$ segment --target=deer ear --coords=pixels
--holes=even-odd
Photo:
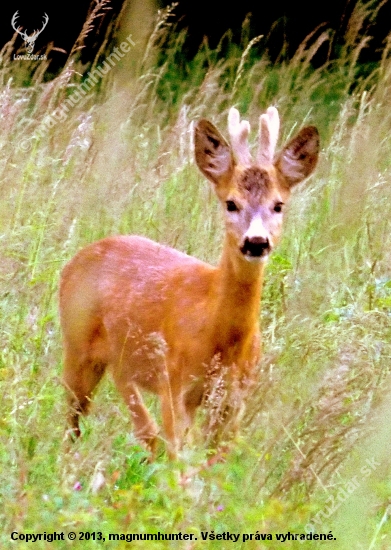
[[[278,157],[275,163],[276,166],[284,177],[289,187],[293,186],[299,183],[309,176],[314,170],[317,163],[319,150],[319,134],[315,126],[309,126],[302,129],[284,148]]]
[[[206,119],[201,119],[195,126],[194,142],[195,144],[195,157],[197,165],[202,173],[213,183],[217,185],[223,180],[229,178],[232,174],[234,163],[231,148],[227,142],[214,125]]]

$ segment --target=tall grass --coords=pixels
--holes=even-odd
[[[199,539],[183,548],[225,547],[223,543],[202,541],[200,531],[273,534],[274,542],[247,541],[243,548],[276,548],[275,533],[316,531],[326,533],[332,531],[337,540],[327,542],[331,548],[384,549],[391,547],[388,517],[390,464],[384,449],[389,447],[389,374],[391,363],[391,241],[389,205],[391,201],[391,111],[389,107],[391,65],[389,36],[380,64],[361,78],[360,54],[368,39],[364,31],[378,4],[357,3],[339,59],[314,69],[310,60],[332,37],[328,30],[320,29],[307,39],[291,60],[272,66],[268,58],[266,38],[231,49],[224,62],[204,44],[189,65],[176,69],[184,36],[171,29],[167,12],[161,13],[146,50],[123,81],[126,59],[105,76],[92,93],[75,104],[65,120],[42,131],[45,121],[85,80],[76,50],[62,72],[50,82],[44,84],[41,71],[11,60],[9,45],[2,54],[0,112],[0,281],[1,334],[0,497],[1,547],[28,547],[26,542],[10,542],[10,532],[100,531],[104,533],[191,532]],[[91,415],[85,420],[83,437],[69,453],[63,449],[65,404],[61,380],[61,348],[57,312],[58,276],[62,267],[80,247],[103,236],[119,233],[140,233],[213,263],[221,251],[222,223],[214,196],[192,162],[191,121],[205,115],[224,128],[228,106],[237,105],[256,129],[258,115],[272,103],[280,109],[283,142],[304,123],[317,124],[322,138],[321,159],[315,177],[294,193],[282,243],[269,262],[262,306],[264,357],[260,365],[260,385],[248,401],[242,431],[222,463],[209,458],[197,432],[175,468],[163,454],[154,465],[143,461],[145,454],[132,435],[127,411],[108,379],[99,388]],[[120,547],[126,545],[88,541],[84,547]],[[368,476],[361,473],[367,459],[375,461]],[[312,540],[302,543],[311,549],[326,544]],[[300,541],[285,541],[284,548],[301,547]],[[167,56],[161,58],[158,48],[165,40]],[[48,548],[48,542],[34,542],[34,548]],[[150,408],[159,416],[157,403],[151,398]],[[175,543],[159,542],[154,547],[163,549]],[[149,543],[135,541],[132,546],[140,549]],[[338,494],[342,504],[330,511]],[[31,85],[20,86],[28,72]],[[51,543],[62,549],[68,542]],[[356,477],[356,490],[348,483]]]

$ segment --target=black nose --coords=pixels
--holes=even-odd
[[[262,237],[252,237],[250,238],[246,238],[242,247],[241,252],[245,255],[253,257],[261,257],[269,253],[270,249],[270,244],[269,239]]]

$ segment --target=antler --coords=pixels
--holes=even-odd
[[[268,164],[273,162],[273,160],[278,139],[280,122],[278,112],[275,107],[269,107],[266,113],[260,116],[259,131],[259,146],[257,156],[257,164]],[[240,116],[239,111],[235,108],[231,108],[228,117],[228,129],[232,148],[236,161],[242,165],[247,166],[251,165],[252,160],[247,140],[248,135],[250,131],[250,126],[249,122],[244,120],[240,121]]]
[[[272,163],[278,138],[280,124],[278,110],[274,107],[268,107],[266,114],[260,115],[259,132],[259,147],[257,157],[258,164],[265,164]]]
[[[40,31],[34,30],[33,36],[35,37],[33,38],[37,38],[37,37],[45,28],[48,22],[49,18],[47,14],[45,12],[44,15],[44,22],[43,26]]]
[[[16,21],[18,17],[18,9],[13,16],[11,20],[11,24],[13,28],[17,33],[21,35],[24,40],[26,40],[28,37],[29,36],[25,33],[27,32],[22,32],[18,29],[21,27],[16,27]]]
[[[251,164],[252,160],[247,141],[247,137],[250,131],[250,126],[249,122],[244,120],[240,121],[240,115],[238,110],[232,107],[229,112],[228,117],[228,132],[229,132],[232,150],[237,161],[242,165],[247,166]]]

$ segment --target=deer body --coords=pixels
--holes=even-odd
[[[106,238],[81,250],[63,270],[60,291],[60,306],[64,345],[64,380],[68,391],[70,407],[69,421],[75,434],[79,435],[79,416],[87,411],[92,393],[107,367],[130,410],[138,437],[154,452],[158,430],[143,403],[139,388],[153,392],[160,396],[164,431],[170,455],[175,456],[203,398],[213,363],[227,371],[226,382],[248,387],[255,380],[260,351],[259,312],[265,260],[279,238],[282,220],[281,208],[290,195],[290,187],[308,175],[315,166],[318,148],[317,132],[313,127],[305,128],[284,150],[274,163],[273,159],[276,137],[276,110],[271,109],[260,119],[264,129],[258,164],[252,163],[245,145],[248,123],[240,122],[236,109],[230,112],[231,148],[210,121],[200,120],[195,131],[195,152],[198,166],[213,184],[217,194],[226,211],[226,233],[222,256],[216,267],[140,236],[120,236]]]

